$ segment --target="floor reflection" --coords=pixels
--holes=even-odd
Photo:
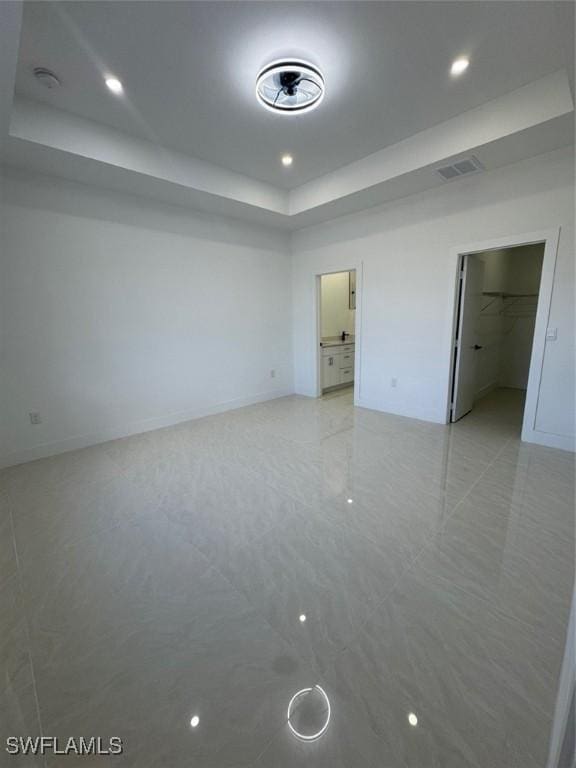
[[[205,768],[407,768],[541,768],[547,761],[574,581],[574,456],[519,442],[522,394],[496,390],[456,425],[441,426],[353,407],[351,392],[319,400],[289,397],[5,470],[0,476],[0,735],[121,736],[125,751],[114,763],[127,768],[201,765]]]

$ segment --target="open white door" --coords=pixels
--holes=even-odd
[[[476,362],[478,350],[482,348],[478,343],[478,325],[482,304],[482,296],[484,269],[484,263],[474,256],[466,255],[463,259],[463,267],[460,274],[460,285],[457,330],[455,344],[455,361],[451,418],[452,422],[456,421],[472,409],[476,391]]]

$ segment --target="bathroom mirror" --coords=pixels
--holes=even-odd
[[[354,310],[356,309],[356,271],[354,270],[349,272],[349,309]]]

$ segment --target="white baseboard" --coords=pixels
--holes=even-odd
[[[539,445],[572,452],[576,452],[576,441],[575,437],[547,433],[532,429],[523,429],[521,437],[522,441]]]
[[[302,397],[312,398],[316,398],[319,396],[315,390],[306,388],[296,388],[295,394]]]
[[[442,424],[446,423],[444,418],[438,414],[435,414],[428,411],[407,412],[401,409],[396,409],[388,407],[383,408],[379,401],[361,397],[356,399],[354,403],[357,406],[387,414],[398,416],[431,423]]]
[[[0,457],[0,469],[43,458],[95,445],[113,440],[162,428],[255,404],[291,395],[293,390],[276,390],[217,404],[199,409],[175,413],[143,420],[122,425],[116,428],[69,438],[63,440],[46,443]]]
[[[498,382],[494,381],[486,385],[476,392],[474,400],[478,400],[482,398],[492,391],[496,389],[500,386]]]
[[[523,441],[558,449],[572,452],[576,452],[576,442],[574,437],[558,435],[534,430],[523,430],[521,438]],[[445,421],[427,412],[415,413],[407,413],[400,410],[395,411],[388,408],[383,409],[379,402],[364,398],[359,398],[355,401],[355,405],[361,407],[380,412],[433,423],[445,424]],[[495,387],[500,386],[496,384]]]

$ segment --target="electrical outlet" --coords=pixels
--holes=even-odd
[[[397,386],[397,379],[396,377],[392,377],[390,383],[390,384],[392,388],[396,388]]]
[[[276,376],[276,371],[275,369],[271,369],[270,372],[270,376],[271,378],[275,378]]]
[[[39,412],[35,411],[29,413],[30,424],[35,425],[41,424],[42,420]]]

